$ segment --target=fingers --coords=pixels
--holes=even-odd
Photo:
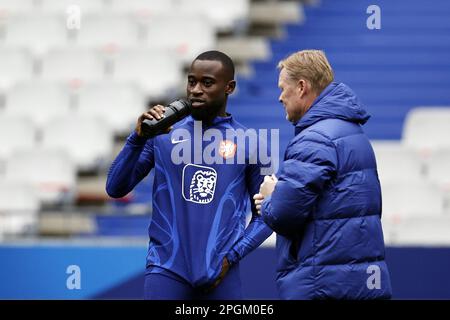
[[[138,119],[136,126],[136,132],[137,132],[139,136],[143,136],[144,133],[142,132],[141,127],[142,122],[147,119],[149,120],[153,120],[154,119],[159,120],[164,117],[165,107],[161,105],[155,105],[149,110],[141,115]],[[164,133],[167,133],[171,130],[168,130],[168,131]]]
[[[150,110],[143,114],[146,119],[152,120],[154,119],[159,120],[163,118],[164,117],[165,107],[161,105],[157,105],[153,107]]]
[[[274,182],[278,181],[278,180],[275,174],[273,174],[269,176],[265,176],[264,178],[264,182],[262,183],[267,182],[271,182],[276,181]]]
[[[264,196],[262,194],[258,193],[254,195],[253,198],[255,200],[260,200],[264,199]]]
[[[259,194],[255,194],[253,197],[255,205],[255,207],[258,213],[261,214],[261,209],[262,203],[264,200],[264,196],[262,194],[258,193]]]

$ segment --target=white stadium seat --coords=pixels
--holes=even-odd
[[[65,14],[68,15],[68,10],[70,6],[77,6],[80,10],[81,18],[86,14],[95,13],[102,13],[105,9],[103,0],[41,0],[40,9],[44,12]]]
[[[42,127],[52,117],[69,114],[70,110],[70,100],[68,88],[62,84],[58,83],[44,82],[30,82],[32,81],[18,84],[11,89],[6,95],[5,114],[12,116],[24,117],[29,119],[36,125]]]
[[[111,129],[102,118],[88,117],[74,114],[64,117],[54,118],[48,122],[43,131],[43,138],[42,143],[45,148],[59,148],[67,151],[78,167],[79,170],[96,170],[106,165],[111,156],[113,145],[113,134]]]
[[[416,108],[409,112],[405,121],[403,132],[403,138],[406,146],[416,149],[424,156],[428,156],[437,150],[444,148],[450,148],[450,107],[424,107],[420,108]]]
[[[165,96],[169,91],[175,87],[179,86],[182,80],[182,66],[180,61],[174,56],[165,50],[130,50],[121,51],[114,59],[114,67],[113,78],[117,81],[123,81],[134,82],[140,86],[144,94],[157,97]]]
[[[414,183],[412,182],[396,183],[386,184],[382,186],[382,220],[393,223],[401,223],[403,221],[418,217],[427,217],[431,218],[443,215],[444,199],[442,192],[435,186],[432,184],[424,181]]]
[[[0,18],[8,17],[13,15],[18,14],[28,13],[34,10],[34,0],[0,0]]]
[[[380,181],[382,186],[385,183],[406,182],[410,181],[415,182],[423,181],[424,177],[422,171],[422,163],[417,153],[413,150],[407,148],[399,142],[389,141],[372,141],[372,145],[376,156],[377,166]]]
[[[138,88],[134,85],[126,83],[108,82],[102,82],[94,84],[90,84],[80,90],[79,99],[79,104],[77,110],[81,115],[99,117],[104,119],[116,133],[122,133],[129,132],[134,126],[139,116],[146,110],[144,97]]]
[[[417,246],[446,246],[450,245],[450,216],[445,216],[443,217],[434,217],[430,219],[428,217],[413,219],[407,221],[395,227],[395,237],[390,245]]]
[[[5,174],[6,180],[16,182],[32,183],[37,188],[39,197],[42,203],[49,204],[69,202],[73,199],[76,180],[76,168],[67,152],[59,149],[48,149],[34,148],[36,149],[18,151],[11,155],[6,163]]]
[[[30,117],[25,116],[21,117],[15,116],[8,116],[0,113],[0,160],[6,160],[14,152],[21,149],[32,149],[36,143],[36,129],[31,120]]]
[[[77,43],[82,46],[100,47],[107,50],[114,50],[118,48],[129,46],[137,46],[139,39],[139,32],[137,23],[129,16],[125,15],[109,15],[100,14],[96,15],[91,15],[83,16],[82,25],[78,33],[77,39]]]
[[[174,9],[174,0],[129,0],[125,1],[121,0],[111,0],[111,4],[110,7],[113,12],[129,13],[138,15],[139,16],[148,17],[162,14],[172,12]]]
[[[28,48],[35,54],[40,54],[44,53],[53,47],[59,47],[67,45],[67,32],[65,19],[63,15],[43,15],[29,14],[27,15],[21,15],[13,17],[7,21],[5,38],[4,43],[9,46],[20,46]]]
[[[173,51],[185,62],[191,62],[194,57],[203,51],[210,50],[216,46],[216,36],[210,21],[205,17],[197,15],[178,14],[159,15],[147,21],[147,38],[146,42],[149,47],[165,48]]]
[[[45,80],[68,81],[73,86],[83,85],[86,81],[97,81],[103,78],[104,74],[104,62],[102,57],[97,51],[84,48],[78,48],[74,48],[56,49],[51,51],[43,57],[42,66],[42,78]]]
[[[13,85],[19,81],[30,80],[33,76],[33,59],[29,51],[25,49],[13,48],[8,48],[2,47],[0,50],[0,87],[7,88]]]
[[[226,1],[218,0],[198,0],[194,1],[188,0],[178,0],[179,8],[182,12],[189,13],[203,14],[210,20],[215,28],[224,31],[228,31],[232,30],[236,22],[245,20],[248,16],[250,7],[250,0],[230,0]]]
[[[436,151],[427,161],[427,172],[428,180],[438,186],[443,193],[444,197],[444,213],[450,215],[450,149]]]
[[[0,238],[9,236],[18,235],[25,233],[32,232],[37,223],[37,217],[40,206],[40,201],[36,189],[32,184],[24,182],[16,182],[0,179]]]
[[[445,191],[450,192],[450,150],[448,149],[446,150],[442,150],[435,152],[431,158],[426,163],[427,167],[427,171],[429,180],[434,183],[438,185]]]

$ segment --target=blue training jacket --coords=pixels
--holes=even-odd
[[[148,140],[139,137],[134,131],[128,138],[124,147],[113,163],[108,174],[106,189],[108,194],[115,198],[125,196],[154,168],[155,172],[153,191],[153,207],[152,220],[149,227],[149,246],[146,265],[155,273],[173,273],[189,282],[195,287],[209,285],[219,276],[225,255],[231,264],[235,264],[248,253],[260,245],[272,232],[257,213],[250,197],[257,193],[264,177],[261,173],[261,163],[253,156],[257,149],[239,142],[237,138],[229,140],[237,144],[222,145],[222,149],[217,146],[224,140],[215,137],[226,136],[226,131],[246,130],[231,117],[216,117],[208,134],[194,139],[196,129],[202,135],[206,131],[190,116],[175,125],[171,134],[160,135]],[[222,151],[223,163],[211,163],[202,156],[204,151],[214,155],[216,150]],[[245,229],[247,206],[251,203],[252,217],[249,224]],[[237,160],[238,154],[245,158],[245,162]]]
[[[385,260],[385,249],[381,221],[381,192],[373,149],[361,126],[370,118],[352,90],[343,83],[331,83],[316,99],[311,107],[295,125],[295,136],[288,145],[274,192],[262,204],[263,219],[277,234],[277,285],[281,299],[374,299],[391,297],[390,277]]]

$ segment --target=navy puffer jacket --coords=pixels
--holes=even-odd
[[[287,299],[374,299],[391,297],[390,277],[385,260],[385,249],[381,221],[381,192],[373,149],[361,126],[370,118],[351,89],[342,83],[331,83],[314,102],[311,107],[295,126],[295,137],[288,145],[275,189],[271,196],[266,198],[262,206],[263,219],[277,234],[277,251],[278,255],[277,282],[280,298]]]

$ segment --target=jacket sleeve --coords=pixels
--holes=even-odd
[[[318,197],[335,174],[337,166],[337,156],[335,146],[328,138],[317,132],[311,132],[306,136],[301,138],[291,146],[289,148],[273,193],[263,201],[261,210],[264,221],[276,232],[281,235],[289,237],[296,234],[310,217],[315,204]]]
[[[128,137],[125,145],[110,167],[107,178],[106,187],[106,191],[108,195],[114,198],[119,198],[128,194],[150,171],[153,168],[154,164],[153,139],[146,140],[146,139],[138,136],[136,132],[134,132]]]
[[[247,190],[250,198],[250,203],[252,216],[248,225],[244,231],[244,235],[238,241],[227,255],[227,259],[231,265],[240,260],[263,243],[273,232],[267,225],[262,218],[257,212],[254,202],[253,197],[259,190],[260,186],[264,179],[261,169],[264,167],[260,164],[251,164],[247,166],[245,173],[246,177],[245,178]]]

